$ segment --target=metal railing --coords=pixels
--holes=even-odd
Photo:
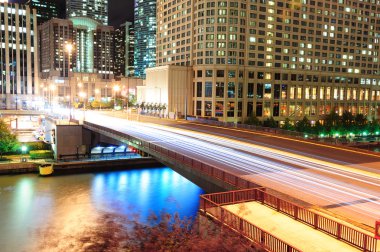
[[[223,195],[219,194],[213,194],[211,195],[201,195],[201,201],[200,210],[202,214],[212,217],[215,220],[247,238],[265,249],[270,251],[281,252],[297,252],[301,250],[291,245],[267,232],[261,229],[257,226],[244,219],[233,213],[223,208],[221,204],[215,202],[210,198],[214,198],[223,202],[227,198],[221,197],[217,197]],[[251,195],[250,196],[251,192],[256,192],[256,189],[246,191],[238,191],[241,193],[233,193],[232,196],[233,198],[227,201],[231,203],[235,201],[236,202],[243,202],[248,200],[255,195]]]
[[[196,122],[204,124],[222,127],[233,128],[247,129],[252,130],[264,132],[278,134],[300,138],[304,138],[305,137],[305,133],[287,130],[286,130],[279,128],[275,128],[260,126],[255,125],[243,124],[240,123],[236,124],[232,122],[225,122],[203,118],[200,118],[188,117],[187,120]],[[309,139],[310,138],[317,138],[317,135],[307,134]]]
[[[202,195],[201,198],[201,208],[205,209],[209,208],[209,204],[216,204],[217,206],[221,206],[231,204],[235,204],[252,201],[256,201],[262,204],[272,208],[279,212],[287,215],[298,221],[299,221],[327,234],[339,240],[366,252],[377,252],[377,242],[375,238],[348,226],[304,208],[298,205],[279,198],[259,188],[253,188],[255,189],[250,189]]]
[[[366,252],[376,252],[377,242],[373,237],[318,214],[310,211],[293,203],[283,200],[269,193],[265,192],[265,188],[258,189],[260,186],[252,182],[213,166],[206,164],[201,161],[167,149],[159,145],[148,142],[125,134],[121,132],[91,123],[85,122],[84,125],[90,128],[99,130],[106,134],[111,134],[128,140],[130,145],[134,146],[154,156],[163,156],[175,163],[180,163],[199,172],[233,186],[233,187],[247,190],[234,191],[204,195],[202,197],[213,204],[219,205],[234,204],[249,201],[258,201],[265,205],[273,208],[282,213],[292,217],[296,220],[311,226],[359,249]],[[256,231],[261,233],[265,237],[272,236],[262,231]],[[278,252],[283,250],[274,250]],[[282,244],[280,241],[278,244]]]

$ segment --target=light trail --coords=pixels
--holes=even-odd
[[[238,173],[245,173],[241,176],[270,188],[281,191],[296,198],[300,198],[314,204],[322,206],[326,204],[332,205],[333,211],[369,225],[373,226],[375,220],[380,217],[380,174],[352,168],[337,164],[303,156],[296,154],[257,145],[210,134],[152,124],[136,122],[95,114],[89,113],[85,115],[88,121],[120,131],[143,140],[157,144],[208,164],[229,171],[233,170]]]

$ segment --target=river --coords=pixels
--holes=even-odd
[[[81,249],[77,243],[81,236],[100,231],[104,226],[104,216],[115,216],[120,216],[146,223],[152,214],[159,216],[161,212],[173,214],[178,213],[180,217],[194,217],[197,213],[199,202],[199,197],[204,191],[200,188],[169,168],[151,168],[122,171],[95,173],[50,177],[40,177],[34,174],[7,176],[0,176],[0,251],[4,252],[31,251],[77,251]]]

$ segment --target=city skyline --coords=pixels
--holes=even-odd
[[[128,21],[132,22],[134,19],[134,1],[124,1],[112,0],[108,0],[109,4],[109,25],[116,27],[125,22]],[[8,2],[13,3],[24,3],[28,1],[29,0],[11,0]],[[57,4],[61,5],[65,5],[66,0],[56,0]]]

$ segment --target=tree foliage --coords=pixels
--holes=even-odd
[[[265,127],[276,128],[278,127],[278,123],[273,117],[269,117],[271,118],[268,118],[264,121],[263,126]]]
[[[189,219],[182,219],[177,215],[163,214],[159,217],[155,216],[151,216],[147,223],[142,223],[134,219],[130,219],[124,216],[110,213],[105,213],[100,216],[88,227],[82,226],[80,232],[76,233],[69,233],[65,232],[58,226],[50,226],[38,233],[37,240],[42,241],[35,250],[42,251],[81,251],[140,251],[144,252],[157,251],[173,252],[178,251],[196,251],[223,252],[232,251],[241,252],[260,251],[251,246],[251,242],[231,230],[227,227],[223,227],[203,217],[195,220]]]
[[[13,133],[11,131],[7,124],[3,121],[5,120],[0,119],[0,158],[2,158],[4,154],[9,152],[16,151],[19,145],[17,139],[16,135]]]
[[[245,124],[251,125],[255,125],[260,126],[261,124],[261,122],[256,116],[252,115],[246,119]]]

